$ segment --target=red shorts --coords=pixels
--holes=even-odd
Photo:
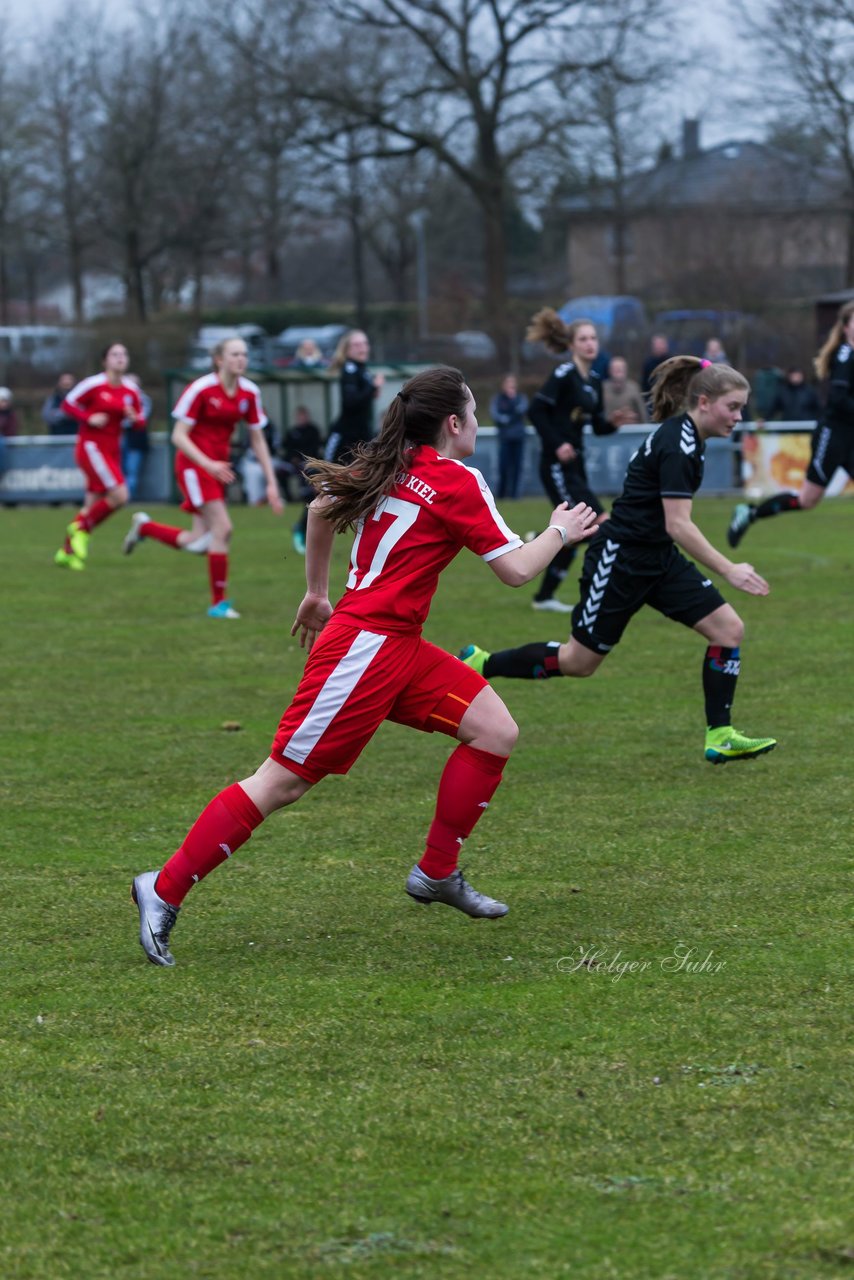
[[[123,484],[125,479],[121,466],[119,442],[115,442],[115,448],[111,447],[112,441],[99,442],[87,437],[78,437],[75,449],[75,463],[84,474],[86,479],[86,491],[93,493],[105,493]]]
[[[177,482],[184,496],[180,509],[191,512],[198,512],[204,503],[216,500],[226,500],[226,489],[222,484],[208,473],[182,454],[178,453],[176,457],[175,470]]]
[[[332,620],[326,626],[313,647],[292,703],[283,715],[271,749],[272,758],[312,784],[330,773],[347,773],[382,722],[388,720],[429,732],[439,731],[455,737],[464,713],[487,681],[461,661],[417,635],[385,636]]]

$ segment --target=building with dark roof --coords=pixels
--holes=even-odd
[[[720,303],[749,308],[771,298],[804,297],[846,286],[854,208],[843,174],[827,166],[811,164],[805,157],[756,142],[735,140],[707,149],[700,148],[698,121],[684,121],[682,152],[626,179],[620,200],[611,183],[567,197],[560,204],[566,221],[569,278],[571,294],[636,294],[653,303],[679,298],[684,306]]]

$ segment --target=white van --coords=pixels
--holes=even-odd
[[[197,371],[209,371],[211,367],[211,349],[220,342],[236,336],[241,338],[246,342],[248,353],[248,368],[253,369],[265,369],[269,364],[269,350],[270,338],[266,331],[260,326],[252,324],[239,324],[232,326],[203,326],[197,333],[191,345],[187,368]]]
[[[19,364],[56,375],[83,359],[87,349],[87,336],[83,331],[69,327],[38,325],[24,326],[0,326],[0,371],[8,370],[9,366]]]

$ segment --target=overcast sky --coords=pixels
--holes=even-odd
[[[757,119],[755,109],[747,110],[740,105],[742,90],[758,75],[749,42],[740,34],[739,15],[746,13],[758,14],[764,6],[764,0],[714,0],[709,6],[697,0],[672,0],[677,16],[674,32],[674,45],[683,52],[696,42],[697,50],[694,73],[679,74],[680,87],[674,91],[669,85],[673,75],[667,69],[666,50],[662,51],[661,83],[670,100],[665,118],[667,131],[671,141],[677,143],[681,135],[681,119],[688,116],[701,121],[701,146],[712,146],[729,139],[762,136],[762,122]],[[40,24],[56,15],[68,0],[28,0],[23,18],[19,8],[10,15],[14,24],[25,23],[27,28],[37,32]],[[131,0],[99,0],[106,14],[118,14],[130,7]],[[679,38],[680,27],[685,37]],[[209,0],[213,4],[223,0]]]

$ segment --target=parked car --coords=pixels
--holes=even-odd
[[[782,343],[778,334],[758,317],[737,310],[703,309],[678,309],[658,313],[654,318],[653,331],[668,336],[672,353],[702,356],[709,338],[719,338],[729,359],[735,366],[760,367],[776,364],[781,360]]]
[[[239,324],[232,326],[203,326],[197,333],[191,344],[187,367],[196,371],[208,371],[211,367],[211,349],[221,341],[237,336],[245,340],[248,351],[248,368],[255,370],[261,370],[270,366],[272,354],[270,337],[262,327],[254,324]]]
[[[350,326],[334,324],[319,326],[291,326],[280,332],[272,341],[273,352],[272,361],[274,367],[280,368],[287,367],[294,363],[297,350],[302,342],[310,340],[317,344],[325,360],[331,359],[342,336],[347,333]]]
[[[582,318],[590,319],[596,327],[602,345],[623,352],[633,345],[644,342],[649,332],[649,325],[645,307],[639,298],[628,295],[597,295],[570,299],[559,310],[559,314],[566,323]]]

